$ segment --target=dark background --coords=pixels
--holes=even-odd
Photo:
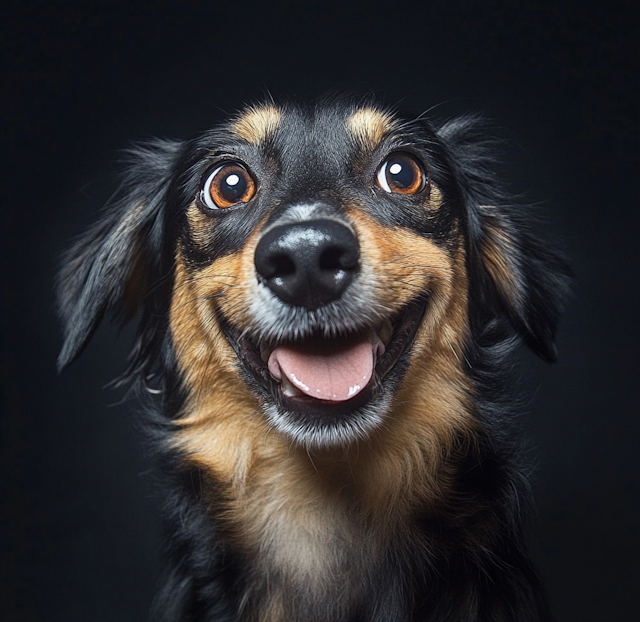
[[[511,187],[542,207],[553,231],[563,239],[576,271],[575,294],[559,332],[560,363],[549,367],[522,352],[522,384],[530,405],[525,419],[539,463],[535,488],[540,513],[531,531],[531,545],[549,589],[558,621],[636,621],[640,588],[638,356],[638,226],[638,19],[624,3],[539,2],[527,8],[490,1],[335,5],[328,3],[208,3],[206,9],[180,10],[172,2],[104,9],[97,2],[79,6],[33,2],[13,5],[3,19],[2,291],[3,477],[1,618],[10,621],[144,621],[160,567],[160,498],[134,419],[135,404],[102,386],[123,369],[130,334],[102,328],[84,356],[60,377],[53,368],[61,339],[53,308],[53,278],[60,251],[95,218],[113,189],[118,149],[151,136],[186,138],[269,91],[276,96],[313,97],[335,87],[371,91],[413,115],[436,105],[432,114],[440,118],[477,110],[494,120],[502,137]]]

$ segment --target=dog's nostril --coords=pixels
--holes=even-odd
[[[319,266],[322,271],[336,271],[344,268],[343,262],[343,258],[345,254],[340,248],[334,247],[330,247],[322,252],[319,259]]]
[[[277,255],[272,258],[273,273],[272,276],[276,276],[285,277],[294,274],[296,269],[294,261],[289,257],[285,255]]]
[[[347,225],[332,219],[320,219],[277,226],[267,232],[259,242],[255,254],[255,266],[261,282],[283,301],[293,306],[299,306],[312,310],[339,298],[349,285],[357,272],[359,259],[359,245],[354,233]]]

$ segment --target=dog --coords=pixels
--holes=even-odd
[[[554,337],[571,275],[561,251],[536,235],[529,209],[515,204],[497,180],[493,143],[482,120],[470,115],[437,125],[422,118],[407,121],[372,99],[334,96],[307,103],[252,105],[212,130],[187,141],[154,140],[129,149],[120,194],[93,228],[79,238],[64,258],[57,289],[65,337],[58,364],[62,370],[80,354],[105,314],[122,323],[137,318],[137,337],[122,381],[148,391],[148,428],[167,487],[168,569],[151,618],[164,621],[333,622],[535,622],[552,620],[544,590],[527,553],[523,529],[530,506],[529,470],[514,424],[518,408],[507,390],[512,349],[521,341],[547,362],[556,359]]]

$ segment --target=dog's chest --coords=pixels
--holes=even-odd
[[[230,522],[248,562],[246,590],[240,606],[247,618],[261,622],[283,622],[297,619],[310,621],[330,619],[339,622],[355,619],[363,607],[368,609],[375,600],[399,600],[393,605],[402,609],[396,577],[386,577],[393,590],[378,589],[376,594],[369,594],[370,585],[378,583],[374,578],[383,572],[400,574],[400,569],[389,563],[389,545],[382,525],[372,526],[359,509],[358,492],[350,489],[349,478],[344,478],[344,487],[329,490],[320,475],[305,468],[294,470],[266,469],[242,490],[230,505]],[[328,618],[327,603],[332,609]]]

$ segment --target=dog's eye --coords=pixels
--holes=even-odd
[[[212,209],[228,208],[239,203],[246,203],[254,196],[256,188],[255,182],[247,170],[240,164],[236,162],[226,162],[215,169],[207,178],[201,192],[202,202],[208,207]]]
[[[428,182],[426,174],[421,164],[410,154],[401,152],[397,152],[389,156],[378,170],[376,177],[376,181],[379,187],[389,193],[412,194],[416,194],[422,191],[426,187]]]

